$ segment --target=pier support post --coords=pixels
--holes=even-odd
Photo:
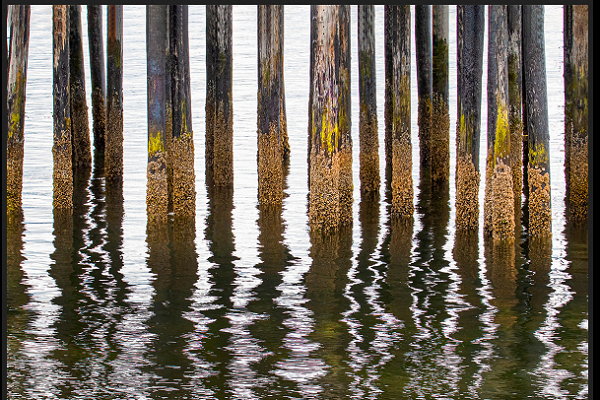
[[[411,67],[410,56],[410,5],[392,6],[386,6],[384,15],[385,45],[385,89],[386,169],[391,168],[392,211],[393,215],[412,219],[414,211],[412,171],[412,153],[410,111],[410,71]]]
[[[587,218],[588,200],[588,5],[564,5],[564,60],[565,70],[564,74],[565,84],[565,172],[567,192],[567,209],[570,220],[583,220]]]
[[[375,196],[379,194],[380,177],[379,172],[379,147],[377,117],[376,78],[374,19],[374,5],[358,5],[358,46],[359,68],[359,92],[360,112],[359,121],[360,167],[361,194]]]
[[[431,164],[431,140],[432,118],[432,51],[431,5],[415,5],[415,27],[418,94],[418,111],[419,141],[421,173],[423,177],[423,172],[430,172]]]
[[[89,127],[88,110],[86,98],[84,61],[82,37],[81,5],[69,5],[70,31],[69,45],[70,63],[70,100],[72,127],[72,164],[75,169],[91,169],[91,148]]]
[[[206,63],[207,77],[206,116],[206,182],[210,185],[233,187],[233,117],[232,94],[232,5],[206,5]]]
[[[544,24],[544,10],[543,6],[524,5],[522,14],[523,24],[523,37],[524,71],[527,111],[528,153],[528,164],[527,169],[529,192],[529,233],[533,236],[551,236],[551,196],[549,144],[548,105],[545,59]]]
[[[29,41],[30,5],[9,5],[10,43],[8,65],[8,89],[7,93],[8,131],[6,157],[7,155],[7,212],[18,212],[22,206],[24,139],[25,105]]]
[[[105,176],[107,180],[122,180],[123,166],[123,118],[122,91],[123,52],[122,45],[123,23],[123,5],[108,5],[107,8],[107,74],[107,118],[105,152]]]
[[[72,151],[69,76],[69,5],[53,5],[53,132],[53,204],[54,210],[65,210],[72,213],[73,205],[73,184]]]
[[[104,50],[102,28],[102,7],[99,5],[87,5],[88,27],[88,32],[90,59],[91,91],[94,145],[95,155],[103,160],[104,156],[106,123],[106,96],[105,73]]]

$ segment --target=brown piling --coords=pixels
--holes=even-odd
[[[458,93],[457,120],[456,206],[456,225],[458,229],[467,230],[473,230],[478,227],[479,219],[479,204],[478,197],[480,177],[479,166],[481,91],[484,25],[484,7],[480,5],[458,5],[457,10],[457,89]]]
[[[544,18],[544,11],[543,6],[537,6],[523,5],[523,42],[525,87],[527,107],[528,157],[528,165],[527,169],[529,190],[529,233],[533,236],[551,236],[551,194],[549,148],[549,137],[547,87],[545,63]]]
[[[422,171],[431,169],[431,141],[432,119],[432,66],[431,5],[415,5],[415,28],[417,68],[418,106],[418,117],[419,135],[420,163]]]
[[[70,31],[69,41],[70,67],[70,99],[72,130],[72,160],[73,168],[78,169],[91,169],[91,148],[89,127],[88,110],[86,98],[84,61],[82,37],[81,5],[69,5]]]
[[[53,158],[54,162],[53,173],[53,206],[55,210],[66,210],[72,213],[73,203],[73,183],[72,150],[69,81],[70,70],[69,63],[69,6],[63,5],[53,5],[53,12],[53,123],[54,127],[53,140]]]
[[[194,149],[192,125],[191,96],[189,57],[188,12],[188,5],[169,6],[169,19],[170,61],[169,67],[171,79],[172,119],[172,136],[168,145],[169,162],[172,167],[172,200],[174,216],[188,216],[195,215],[195,200],[196,196],[195,185],[194,158]]]
[[[168,157],[166,149],[166,122],[165,118],[166,110],[166,81],[169,76],[167,72],[167,59],[169,47],[167,28],[168,24],[168,6],[148,5],[146,11],[147,77],[148,103],[148,155],[146,208],[149,221],[166,219],[168,214],[169,194],[167,187],[167,173]]]
[[[449,167],[450,163],[449,144],[450,119],[449,114],[449,46],[448,42],[449,28],[449,10],[447,5],[433,5],[432,10],[432,109],[431,150],[431,176],[433,185],[447,185],[449,181]]]
[[[104,50],[102,28],[102,9],[100,5],[87,5],[88,19],[88,32],[90,59],[91,93],[93,126],[94,146],[96,156],[103,159],[105,146],[106,114],[106,97],[105,74]]]
[[[282,97],[283,57],[280,41],[282,39],[283,21],[283,5],[257,5],[258,72],[257,127],[258,150],[257,154],[258,172],[258,197],[260,205],[281,205],[283,196],[283,159],[284,147],[282,131]]]
[[[233,187],[233,115],[232,92],[232,5],[206,5],[206,44],[207,82],[206,113],[206,182],[210,185]]]
[[[488,50],[488,135],[487,139],[488,153],[486,161],[486,182],[484,212],[484,231],[487,236],[492,236],[494,242],[505,241],[510,243],[514,241],[514,194],[512,184],[512,177],[508,103],[508,41],[507,6],[488,6],[489,45]]]
[[[6,194],[7,206],[7,214],[21,209],[22,203],[23,170],[24,142],[25,104],[29,41],[30,5],[14,5],[9,7],[10,41],[10,53],[8,63],[7,115],[8,119],[7,156],[7,190]]]
[[[564,74],[565,86],[565,172],[567,192],[566,197],[567,211],[570,219],[577,220],[583,220],[587,218],[588,198],[588,5],[564,5],[564,61],[565,70]]]
[[[385,46],[385,69],[386,73],[385,112],[386,140],[386,166],[391,169],[392,209],[392,214],[401,217],[412,218],[414,212],[412,170],[412,155],[410,111],[410,8],[407,4],[400,6],[385,6],[384,24],[386,45]]]
[[[379,192],[380,179],[379,170],[379,149],[377,115],[376,82],[375,44],[374,23],[374,5],[358,5],[358,46],[359,68],[359,99],[360,105],[359,128],[360,152],[360,171],[361,195],[377,196]]]
[[[107,180],[122,180],[123,166],[123,132],[122,75],[123,67],[122,63],[123,53],[122,44],[123,22],[123,5],[108,5],[107,8],[107,74],[107,119],[105,149],[105,176]]]

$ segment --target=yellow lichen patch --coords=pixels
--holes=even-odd
[[[497,111],[496,126],[494,148],[494,166],[499,158],[506,159],[510,154],[510,140],[509,133],[508,114],[508,110],[501,100],[500,94],[497,95]]]
[[[547,150],[542,143],[536,143],[533,147],[531,141],[529,141],[529,146],[528,150],[529,158],[529,163],[535,165],[541,164],[545,164],[549,162],[549,158]]]
[[[321,131],[320,133],[321,143],[322,147],[327,149],[328,154],[333,154],[339,146],[339,130],[338,123],[333,121],[329,117],[329,109],[326,104],[323,110]]]
[[[148,156],[150,157],[154,155],[159,152],[165,153],[164,144],[162,137],[162,132],[159,131],[155,133],[149,132],[148,143]]]

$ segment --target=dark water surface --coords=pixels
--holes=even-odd
[[[390,220],[389,195],[385,190],[383,138],[384,134],[383,7],[376,7],[378,110],[382,182],[381,199],[361,201],[358,154],[358,97],[356,7],[352,7],[352,90],[354,154],[354,225],[327,239],[309,234],[307,212],[307,137],[310,17],[308,6],[285,6],[285,74],[288,126],[292,155],[286,178],[286,197],[280,209],[262,210],[257,206],[256,121],[256,6],[233,6],[234,190],[209,190],[204,186],[205,6],[190,6],[190,56],[197,201],[195,219],[175,220],[164,226],[148,226],[145,209],[147,128],[145,26],[145,6],[124,6],[124,175],[122,187],[108,186],[98,173],[76,178],[73,216],[64,216],[52,209],[52,61],[51,6],[32,6],[26,107],[23,214],[7,222],[7,365],[8,397],[14,399],[175,399],[344,398],[369,399],[434,398],[439,399],[588,398],[588,225],[574,226],[565,220],[562,6],[546,6],[546,46],[550,127],[553,233],[552,240],[528,240],[523,234],[514,246],[493,249],[482,236],[484,173],[480,185],[480,231],[470,236],[455,231],[456,13],[450,6],[450,54],[451,180],[447,192],[434,193],[420,181],[414,48],[413,34],[412,104],[413,172],[416,211],[413,225]],[[480,171],[485,171],[487,111],[487,65],[484,61]],[[89,59],[86,18],[83,17],[88,103],[90,107]]]

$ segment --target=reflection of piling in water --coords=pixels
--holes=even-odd
[[[58,209],[72,210],[73,181],[72,168],[72,152],[69,86],[69,15],[68,6],[62,5],[53,5],[53,12],[53,123],[54,127],[53,140],[53,159],[54,163],[53,174],[53,208]]]
[[[486,181],[484,211],[484,232],[496,241],[514,241],[514,194],[512,186],[512,179],[511,158],[508,104],[508,62],[507,44],[508,34],[506,6],[489,6],[488,87],[488,153],[486,161]]]
[[[543,6],[531,6],[525,5],[523,9],[522,19],[523,25],[523,58],[527,111],[528,153],[528,162],[527,171],[529,191],[529,233],[533,236],[551,236],[551,203],[549,147],[548,104],[546,82],[544,31],[544,11]]]
[[[410,127],[410,8],[407,4],[402,6],[385,6],[384,25],[385,39],[385,128],[386,170],[391,169],[392,211],[394,215],[411,218],[414,212],[413,199],[412,164],[412,149]]]
[[[24,139],[25,102],[29,43],[30,6],[26,5],[9,6],[10,42],[8,65],[8,84],[7,101],[8,135],[6,144],[7,148],[7,191],[6,195],[7,201],[7,212],[20,210],[22,202]]]
[[[483,48],[484,7],[480,5],[458,5],[457,10],[457,85],[458,95],[457,114],[456,167],[456,225],[458,229],[473,230],[478,226],[479,205],[478,196],[480,176],[479,166],[481,91]]]
[[[359,74],[359,92],[360,112],[359,123],[360,157],[360,171],[361,193],[368,193],[377,194],[379,190],[380,179],[379,172],[379,147],[377,121],[376,78],[375,44],[374,23],[374,5],[358,5],[358,40]]]
[[[206,112],[206,181],[208,185],[227,186],[233,186],[233,116],[232,93],[232,5],[206,5],[206,69],[207,73]]]
[[[447,5],[432,5],[432,92],[431,147],[431,176],[433,184],[447,184],[449,179],[449,167],[450,163],[449,142],[450,121],[449,112],[449,49],[448,45],[449,31],[449,13]]]
[[[102,28],[102,9],[100,5],[87,5],[88,28],[89,50],[90,56],[91,94],[93,126],[94,146],[97,156],[103,157],[105,145],[106,115],[106,100],[104,50]]]
[[[85,80],[81,15],[81,5],[69,5],[70,34],[69,38],[70,94],[70,101],[72,128],[72,163],[74,169],[81,168],[91,169],[91,149],[87,103],[86,101]]]
[[[418,106],[418,115],[420,159],[421,168],[427,169],[431,169],[431,141],[432,119],[432,66],[431,5],[415,5],[415,29],[417,68]]]
[[[123,112],[122,95],[123,51],[122,47],[123,31],[123,5],[107,5],[107,83],[106,106],[107,113],[106,124],[105,149],[105,176],[107,180],[118,180],[122,179],[123,167]]]
[[[258,5],[257,15],[258,35],[258,97],[257,101],[258,151],[257,157],[258,167],[258,197],[260,204],[281,204],[283,196],[283,160],[285,149],[284,137],[285,121],[283,98],[283,31],[284,13],[282,5]]]
[[[350,128],[350,85],[349,46],[350,34],[349,27],[350,19],[348,6],[312,6],[311,34],[315,41],[312,48],[311,95],[309,102],[310,121],[309,172],[309,216],[311,228],[329,230],[352,222],[352,164]]]
[[[577,220],[587,219],[588,195],[588,5],[564,5],[564,35],[565,125],[565,170],[567,193],[567,208],[570,218]]]

